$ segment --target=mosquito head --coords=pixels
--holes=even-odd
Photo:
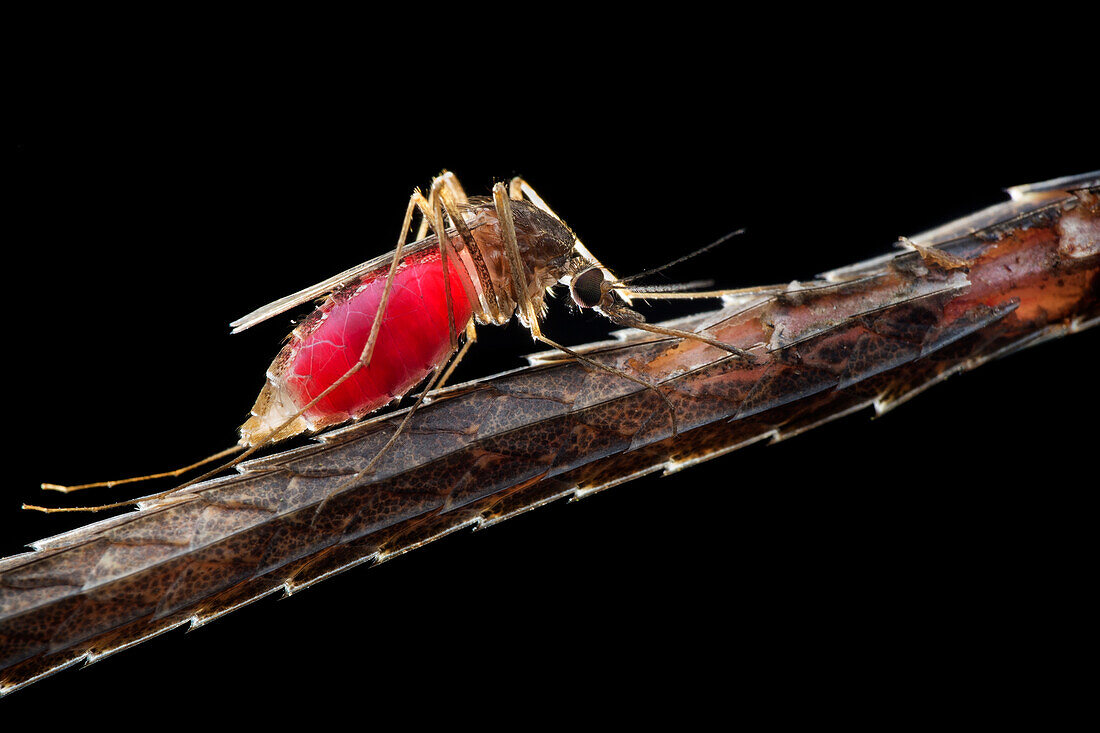
[[[582,308],[593,308],[610,305],[612,298],[611,294],[612,286],[611,282],[605,278],[603,271],[597,267],[591,267],[575,275],[571,280],[569,285],[572,298],[577,305]]]

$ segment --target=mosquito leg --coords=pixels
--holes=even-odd
[[[447,259],[449,252],[453,252],[442,218],[442,206],[447,194],[440,193],[448,180],[442,176],[433,181],[430,191],[430,198],[426,199],[417,191],[410,200],[410,207],[415,204],[430,223],[439,242],[446,308],[448,315],[450,335],[453,348],[457,350],[457,337],[455,328],[452,297]],[[369,365],[377,335],[382,321],[400,252],[398,247],[369,337],[359,361],[301,411],[297,417],[361,368]],[[431,379],[393,434],[365,467],[347,482],[339,487],[338,491],[353,483],[371,470],[402,433],[412,416],[432,391],[443,373],[442,364],[437,366]],[[472,330],[472,320],[462,327],[468,332]],[[467,353],[465,346],[459,353],[459,359]],[[406,216],[406,224],[411,216],[411,207]],[[402,235],[408,234],[405,228]]]
[[[442,372],[443,364],[439,364],[434,371],[432,378],[419,395],[394,432],[363,469],[360,470],[349,479],[337,486],[329,496],[333,496],[354,484],[373,469],[377,463],[392,446],[403,432],[411,419],[430,393],[443,385],[436,383]],[[329,497],[325,497],[316,508],[318,514],[325,506]],[[465,348],[456,358],[451,367],[445,374],[449,374],[454,365],[460,360],[465,351]],[[454,357],[454,352],[450,355]]]
[[[732,345],[698,333],[654,325],[645,322],[641,315],[626,308],[610,308],[605,310],[600,307],[599,311],[615,324],[659,334],[694,340],[707,344],[726,351],[752,364],[756,362],[756,357],[748,351]]]
[[[438,178],[443,181],[443,185],[450,194],[451,198],[455,203],[463,205],[467,204],[468,198],[456,175],[449,171],[443,171]]]
[[[468,198],[457,177],[451,172],[445,171],[433,181],[428,202],[434,208],[437,202],[442,204],[448,218],[458,233],[478,273],[478,277],[484,281],[488,279],[488,272],[479,247],[459,208],[468,204]],[[493,291],[484,294],[487,311],[486,315],[493,320],[500,320],[500,306]]]
[[[485,282],[490,279],[489,273],[479,246],[456,204],[445,196],[441,198],[444,209],[462,241],[480,281]],[[482,307],[488,320],[494,322],[501,322],[501,307],[495,292],[492,288],[487,288],[480,295],[485,300]]]
[[[509,184],[509,195],[512,200],[521,200],[524,196],[538,208],[564,223],[562,219],[554,210],[550,208],[529,183],[522,178],[518,176],[512,179]],[[613,281],[617,280],[613,273],[604,266],[600,261],[596,259],[574,233],[575,241],[574,250],[592,265],[604,270],[606,277]]]
[[[433,210],[441,192],[446,192],[445,202],[448,197],[452,204],[466,205],[468,198],[456,175],[449,171],[444,170],[440,175],[433,180],[429,193],[428,204]],[[422,240],[427,234],[429,223],[429,219],[423,216],[417,232],[416,241]]]
[[[86,489],[104,487],[108,488],[131,483],[137,483],[167,477],[177,477],[194,469],[212,462],[226,457],[243,450],[245,446],[237,445],[230,448],[214,454],[189,465],[169,471],[122,479],[96,482],[77,485],[61,485],[49,483],[41,483],[41,489],[63,493],[69,493]]]
[[[441,175],[433,179],[425,207],[421,204],[422,221],[417,240],[424,239],[429,223],[438,238],[441,258],[441,267],[444,273],[443,286],[448,313],[448,320],[452,346],[458,348],[457,333],[453,319],[453,301],[450,289],[447,260],[454,252],[447,233],[442,215],[443,209],[462,240],[465,247],[471,254],[472,259],[481,259],[476,244],[468,227],[457,206],[467,203],[467,197],[456,176],[445,170]]]
[[[673,435],[678,434],[678,426],[674,407],[665,393],[652,383],[623,371],[605,365],[557,343],[542,334],[538,322],[538,316],[534,309],[522,278],[523,268],[513,223],[509,196],[505,196],[504,184],[499,183],[494,186],[493,193],[502,233],[502,237],[512,273],[513,285],[519,302],[517,306],[527,326],[536,340],[561,351],[581,362],[600,370],[614,374],[654,391],[662,400],[668,408],[671,420]]]
[[[621,370],[603,364],[558,343],[544,336],[540,333],[534,333],[535,339],[570,356],[576,360],[595,368],[626,379],[650,390],[657,394],[665,404],[669,412],[672,428],[672,436],[675,437],[679,432],[675,409],[665,392],[652,383]]]
[[[357,361],[330,385],[273,431],[262,441],[248,450],[244,455],[248,455],[263,446],[275,440],[277,436],[295,421],[360,370],[369,366],[385,314],[406,239],[414,210],[419,209],[423,215],[432,219],[436,218],[429,208],[427,201],[418,189],[411,196],[406,212],[401,232],[387,276],[377,310],[366,342]],[[441,237],[441,245],[446,236],[445,232],[437,232]],[[240,456],[235,462],[242,460],[244,456]],[[443,282],[447,283],[449,279],[445,277]],[[448,298],[448,308],[452,307]]]
[[[561,219],[545,202],[530,185],[526,180],[519,176],[515,176],[509,183],[509,195],[512,200],[520,200],[525,196],[534,204],[539,208],[556,218]]]
[[[298,413],[291,421],[298,417],[359,370],[369,365],[388,301],[397,265],[400,260],[400,252],[411,218],[414,204],[430,224],[439,242],[445,299],[452,345],[457,349],[457,338],[454,321],[453,304],[447,260],[449,252],[453,252],[442,218],[442,204],[448,194],[441,193],[448,179],[442,176],[433,181],[430,191],[430,198],[426,199],[417,190],[411,198],[402,233],[401,243],[395,251],[395,255],[371,330],[359,360],[339,378]],[[408,422],[427,396],[431,393],[443,372],[442,365],[437,366],[431,379],[394,433],[367,465],[346,483],[339,487],[337,491],[353,483],[371,470],[401,434]],[[464,329],[472,325],[472,321],[463,325]],[[460,358],[466,353],[464,348],[460,353]]]
[[[599,310],[603,315],[616,324],[656,333],[695,340],[712,345],[734,354],[751,363],[755,363],[755,357],[745,350],[700,334],[649,325],[641,316],[626,308]],[[509,184],[509,194],[511,199],[518,200],[525,196],[536,206],[561,221],[560,217],[550,208],[530,185],[520,177],[514,177]],[[577,238],[574,249],[581,258],[588,261],[589,266],[596,267],[603,271],[605,278],[614,283],[618,279],[588,251]],[[614,289],[626,304],[631,304],[631,296],[645,299],[646,293],[633,293],[628,289]],[[712,296],[712,297],[735,293],[740,291],[717,291],[713,293],[699,294],[694,297]],[[681,297],[692,297],[681,294],[676,294]],[[667,294],[662,297],[675,297]],[[707,247],[716,246],[717,242]],[[656,299],[663,295],[655,295]]]
[[[384,315],[403,248],[410,230],[413,214],[418,208],[427,215],[427,202],[419,191],[414,191],[408,203],[402,226],[375,319],[366,343],[358,361],[345,373],[295,414],[255,444],[247,448],[235,458],[218,467],[169,490],[137,499],[95,506],[50,508],[24,504],[24,509],[47,513],[70,512],[94,512],[132,505],[165,497],[220,473],[226,469],[237,465],[260,449],[273,442],[292,424],[316,404],[362,368],[369,363]]]
[[[496,183],[493,189],[493,196],[505,251],[517,304],[517,311],[521,320],[528,328],[537,323],[538,314],[534,312],[534,307],[527,292],[525,269],[519,251],[513,216],[509,197],[505,195],[504,184]]]
[[[473,320],[467,324],[466,331],[466,340],[462,347],[443,375],[436,387],[437,390],[442,389],[446,384],[455,369],[465,356],[472,345],[476,340],[476,332]]]
[[[430,190],[429,198],[427,203],[430,208],[432,227],[437,237],[440,255],[443,285],[448,322],[450,341],[452,348],[457,348],[458,342],[453,310],[453,298],[450,286],[450,277],[448,265],[449,251],[453,251],[443,220],[442,214],[443,200],[446,196],[443,192],[447,180],[444,175],[433,180]],[[453,222],[461,217],[456,213],[451,216]]]
[[[353,477],[336,488],[333,493],[337,493],[351,486],[365,475],[370,472],[403,432],[412,417],[422,404],[429,393],[436,387],[436,383],[443,371],[442,364],[435,369],[432,377],[413,405],[406,414],[393,434],[371,459],[365,467],[356,473]],[[318,510],[323,506],[323,501]]]

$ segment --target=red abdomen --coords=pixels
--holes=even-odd
[[[429,250],[406,257],[397,272],[370,363],[359,370],[303,414],[315,429],[363,416],[409,391],[452,352],[442,269],[438,250]],[[383,268],[338,291],[295,331],[292,341],[274,366],[282,373],[272,375],[300,409],[333,384],[358,362],[368,339],[382,297],[388,268]],[[448,257],[449,280],[456,334],[462,333],[472,313],[460,264]]]

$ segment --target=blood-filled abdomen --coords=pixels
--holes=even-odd
[[[452,350],[441,259],[437,248],[407,256],[398,269],[370,361],[305,411],[303,415],[278,438],[362,417],[408,392],[449,356]],[[388,268],[381,268],[333,293],[307,320],[300,324],[269,370],[268,381],[253,410],[253,416],[242,428],[242,444],[258,443],[349,372],[361,358],[382,299]],[[472,315],[468,282],[461,264],[452,257],[447,260],[455,333],[461,334]]]

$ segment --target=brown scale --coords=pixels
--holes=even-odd
[[[589,359],[655,381],[674,407],[681,429],[675,433],[655,391],[584,363],[561,360],[455,388],[413,416],[405,445],[381,458],[370,474],[346,485],[375,456],[402,416],[387,416],[326,436],[320,445],[253,461],[242,475],[217,479],[149,503],[139,510],[44,542],[35,552],[0,561],[0,683],[9,691],[58,668],[189,622],[204,623],[233,608],[282,589],[295,590],[355,564],[385,560],[458,528],[496,522],[555,498],[582,496],[648,471],[676,469],[760,439],[797,433],[871,404],[886,410],[946,376],[1025,346],[1090,325],[1100,317],[1100,221],[1094,182],[1089,192],[1048,197],[1021,215],[1019,205],[979,231],[938,240],[937,249],[967,260],[966,266],[918,251],[837,271],[827,280],[777,298],[762,290],[762,302],[749,306],[734,304],[694,318],[712,336],[755,351],[752,363],[704,342],[633,332],[624,343],[579,349]],[[784,345],[770,351],[754,344],[781,329]]]

